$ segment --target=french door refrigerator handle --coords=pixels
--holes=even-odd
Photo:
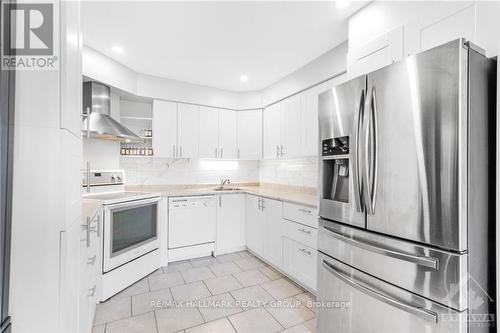
[[[344,282],[348,284],[357,289],[365,294],[374,298],[382,302],[397,308],[406,312],[417,316],[423,319],[433,323],[437,323],[438,319],[438,314],[432,311],[406,303],[391,297],[389,297],[371,289],[357,282],[352,280],[348,277],[341,273],[335,270],[333,266],[325,260],[322,260],[322,266],[324,267],[331,273]]]
[[[370,103],[371,107],[371,112],[373,128],[373,137],[374,141],[373,143],[372,166],[371,193],[371,199],[370,203],[372,210],[372,214],[376,213],[375,212],[375,208],[377,191],[378,169],[378,142],[379,142],[378,138],[377,105],[376,92],[375,87],[372,88],[371,101]]]
[[[375,190],[375,180],[376,170],[375,170],[377,161],[375,148],[374,147],[371,156],[369,153],[372,147],[376,146],[377,142],[375,124],[373,124],[373,135],[376,142],[372,142],[371,138],[372,130],[372,121],[374,117],[373,99],[375,91],[373,86],[365,99],[365,108],[368,112],[364,112],[364,118],[367,120],[363,122],[364,141],[363,150],[363,180],[362,178],[363,193],[367,214],[374,215],[375,211],[375,198],[373,193]]]
[[[340,234],[335,231],[327,226],[323,226],[323,229],[327,231],[329,235],[353,246],[375,253],[394,258],[402,260],[413,263],[417,265],[423,266],[437,270],[439,266],[439,262],[437,258],[425,256],[420,256],[388,249],[373,245],[365,242],[359,241],[354,239]]]
[[[354,173],[353,177],[354,183],[354,193],[356,209],[359,212],[363,212],[363,209],[361,193],[361,186],[359,176],[360,175],[359,168],[359,141],[360,127],[361,115],[363,112],[365,95],[365,91],[362,89],[360,97],[360,105],[359,109],[355,114],[355,118],[354,151],[354,162],[353,169]]]

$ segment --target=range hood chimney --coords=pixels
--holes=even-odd
[[[94,81],[83,82],[83,112],[86,117],[83,122],[83,132],[88,133],[90,137],[100,139],[134,143],[143,142],[143,140],[129,129],[110,117],[110,88],[107,86]]]

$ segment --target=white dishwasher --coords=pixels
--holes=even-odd
[[[169,198],[168,248],[173,249],[211,243],[215,243],[216,213],[216,200],[215,196],[195,196],[191,197],[175,197]]]

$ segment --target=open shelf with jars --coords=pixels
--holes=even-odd
[[[124,157],[153,157],[154,155],[152,144],[153,135],[152,128],[152,105],[147,103],[142,103],[122,100],[120,106],[120,117],[121,123],[131,130],[137,135],[143,139],[143,142],[139,143],[133,143],[121,142],[120,155]]]

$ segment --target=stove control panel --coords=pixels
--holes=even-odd
[[[82,186],[85,187],[88,185],[88,179],[90,179],[90,186],[99,186],[120,185],[124,185],[124,170],[90,170],[90,177],[87,177],[87,171],[82,171]]]

